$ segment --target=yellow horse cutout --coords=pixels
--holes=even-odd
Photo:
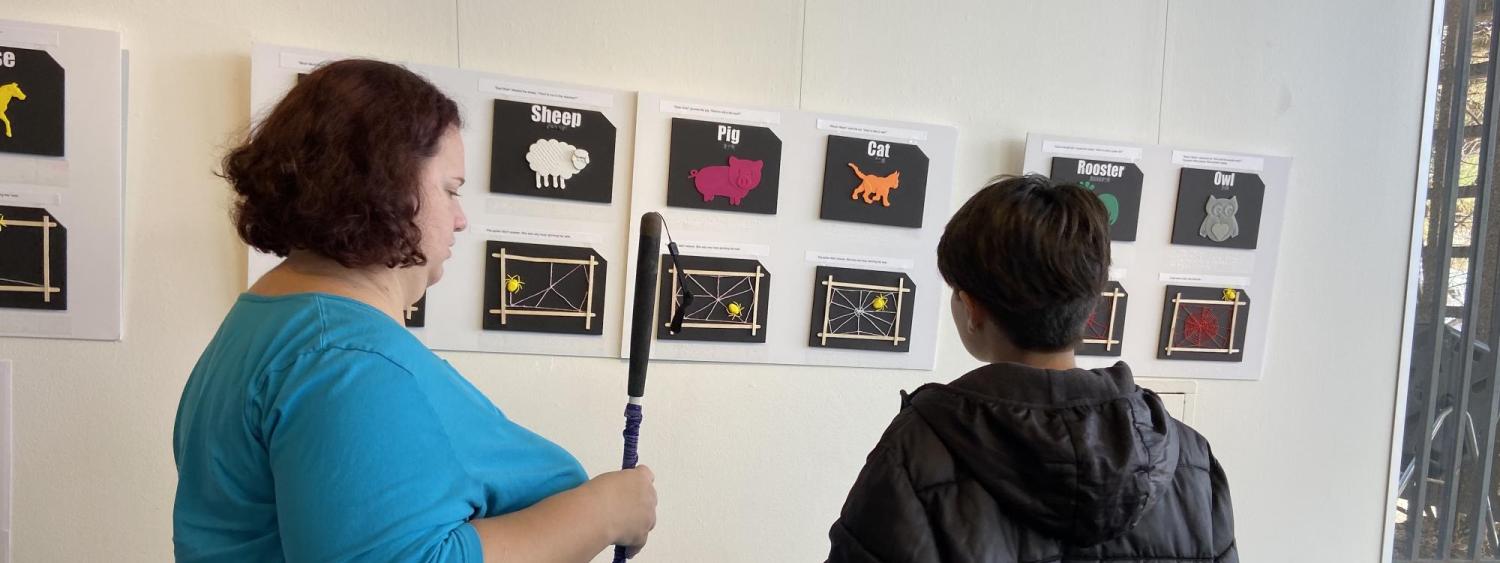
[[[0,85],[0,122],[3,122],[5,126],[5,136],[8,138],[12,137],[12,130],[11,123],[7,115],[8,106],[12,100],[26,100],[26,96],[17,83],[13,82],[4,85]]]

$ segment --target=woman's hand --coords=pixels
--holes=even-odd
[[[607,516],[608,528],[612,544],[628,546],[627,554],[632,557],[642,549],[655,525],[657,497],[654,485],[654,473],[647,467],[643,465],[636,468],[601,474],[580,487],[590,495]]]
[[[531,563],[586,563],[612,545],[625,545],[630,556],[640,551],[655,523],[656,497],[653,472],[641,465],[634,469],[605,473],[575,488],[547,498],[530,507],[510,514],[472,521],[482,543],[485,562],[525,561]]]

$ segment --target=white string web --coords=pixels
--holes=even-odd
[[[698,289],[691,289],[694,296],[694,302],[689,305],[690,309],[684,316],[685,320],[708,322],[751,324],[752,312],[757,305],[753,281],[754,274],[717,275],[687,274],[685,277],[686,283]],[[740,313],[737,317],[730,314],[729,307],[731,303],[739,303]],[[712,278],[713,284],[706,284],[702,278]],[[681,294],[676,298],[681,307]]]
[[[42,283],[38,282],[0,277],[0,282],[12,285],[31,287],[43,287]],[[0,251],[0,266],[6,261],[2,258],[8,254],[8,252]],[[40,277],[41,275],[40,268],[39,267],[36,275]],[[44,249],[44,252],[50,252],[50,249]]]
[[[843,289],[834,287],[830,297],[827,325],[829,334],[844,335],[865,335],[892,338],[895,331],[896,304],[895,293],[862,289]],[[885,299],[885,310],[877,310],[873,304],[879,296]]]
[[[521,280],[525,284],[517,291],[513,293],[507,292],[507,306],[511,308],[533,310],[579,312],[584,312],[583,305],[587,297],[587,293],[592,291],[592,287],[586,287],[584,295],[575,297],[577,301],[558,290],[561,284],[584,269],[584,265],[568,265],[548,264],[548,281],[539,289],[532,289],[528,294],[526,286],[542,282]],[[508,280],[500,280],[503,289]]]

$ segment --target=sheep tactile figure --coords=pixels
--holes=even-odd
[[[552,139],[541,139],[530,145],[526,158],[535,175],[536,188],[540,189],[544,186],[566,189],[566,180],[584,169],[589,162],[588,151],[576,147],[568,143]]]

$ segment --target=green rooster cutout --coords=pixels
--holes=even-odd
[[[1107,209],[1109,220],[1111,226],[1115,224],[1119,215],[1119,202],[1115,195],[1106,193],[1104,194],[1097,194],[1101,201]],[[1096,191],[1096,187],[1091,181],[1082,181],[1080,186],[1092,192]]]

